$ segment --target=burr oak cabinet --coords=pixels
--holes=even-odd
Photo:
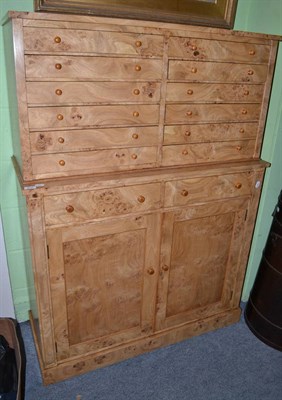
[[[27,204],[36,297],[30,316],[44,382],[47,384],[236,322],[240,315],[239,303],[266,163],[260,159],[261,148],[274,68],[278,38],[273,36],[175,24],[59,14],[10,12],[5,25],[6,58],[9,66],[15,65],[15,73],[10,82],[10,91],[17,94],[18,113],[12,111],[14,152],[13,161]]]

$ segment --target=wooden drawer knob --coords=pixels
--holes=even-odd
[[[60,89],[56,89],[55,92],[55,94],[59,96],[62,95],[62,90]]]
[[[187,89],[187,94],[190,95],[194,94],[193,93],[193,90],[189,89],[188,91]]]
[[[242,109],[241,112],[244,116],[245,115],[248,113],[247,109]]]
[[[249,55],[255,55],[255,49],[254,51],[253,49],[249,51]]]
[[[246,132],[245,131],[244,128],[240,128],[239,132],[242,133]]]
[[[248,70],[248,75],[253,75],[254,73],[254,71],[252,70]]]
[[[136,65],[135,68],[136,71],[141,71],[141,66],[140,65]]]
[[[64,160],[60,160],[59,163],[60,166],[64,166],[65,165],[65,161]]]
[[[131,158],[135,160],[136,160],[138,156],[135,154],[135,153],[131,155]]]
[[[136,41],[135,43],[136,47],[141,47],[142,46],[142,42],[140,41]]]
[[[140,90],[138,89],[134,89],[133,93],[135,94],[133,95],[139,95],[140,94]]]
[[[56,62],[55,67],[57,70],[61,70],[62,68],[62,64],[58,63],[57,64]]]
[[[191,132],[189,131],[185,131],[185,134],[183,134],[187,137],[191,136]]]
[[[197,46],[196,45],[192,45],[191,48],[192,52],[193,51],[197,50]]]
[[[58,36],[57,35],[54,39],[54,42],[57,43],[61,43],[61,38]]]
[[[170,270],[169,269],[168,265],[163,265],[162,268],[162,270],[166,272],[166,271]]]
[[[139,117],[139,112],[138,111],[134,111],[133,114],[134,117]]]
[[[242,186],[243,185],[239,182],[235,184],[235,188],[238,189],[240,189]]]
[[[248,96],[249,94],[249,90],[245,90],[244,93],[245,96]]]
[[[242,146],[238,145],[236,148],[237,151],[241,151],[242,150]]]
[[[188,191],[184,189],[181,191],[181,195],[184,197],[187,197],[188,195]]]
[[[66,206],[66,210],[68,213],[72,213],[74,211],[74,207],[72,205],[68,205]]]
[[[147,269],[147,273],[150,275],[153,275],[155,272],[154,268],[151,267]]]
[[[139,203],[144,203],[145,201],[145,197],[142,195],[140,195],[140,197],[139,195],[137,199]]]
[[[197,73],[197,68],[193,67],[191,70],[192,73]]]
[[[60,121],[64,119],[64,116],[62,114],[58,114],[57,117],[58,120]]]
[[[139,135],[137,133],[133,133],[135,134],[132,134],[132,138],[134,139],[138,139]]]
[[[59,143],[62,144],[66,141],[65,140],[63,137],[59,137],[58,140]]]
[[[193,112],[191,111],[187,111],[186,114],[188,116],[192,116],[193,114]]]
[[[182,152],[183,155],[187,155],[188,153],[188,152],[185,148]]]

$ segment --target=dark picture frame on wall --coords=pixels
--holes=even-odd
[[[181,23],[197,25],[212,26],[231,29],[233,28],[237,4],[237,0],[34,0],[34,11],[41,11],[93,15],[109,17],[118,17],[122,18],[135,19],[159,21],[175,23]]]

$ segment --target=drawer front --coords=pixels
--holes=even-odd
[[[268,69],[267,65],[236,64],[224,63],[199,62],[187,61],[182,61],[170,60],[169,65],[168,78],[174,80],[185,80],[193,82],[199,81],[206,82],[219,82],[226,83],[230,82],[239,83],[264,83],[266,79]]]
[[[183,104],[167,104],[166,109],[165,122],[169,124],[172,123],[185,123],[194,122],[213,121],[217,122],[222,121],[255,121],[259,120],[260,110],[260,104],[193,104],[189,105]]]
[[[109,126],[151,124],[158,124],[159,116],[159,107],[156,105],[119,105],[97,106],[65,107],[41,107],[29,108],[28,112],[30,128],[32,129],[65,128],[70,127]]]
[[[47,153],[65,152],[72,151],[83,151],[107,148],[123,147],[150,146],[156,146],[158,143],[158,126],[142,127],[119,128],[89,129],[79,130],[57,131],[35,132],[30,132],[31,148],[32,154]]]
[[[38,78],[43,79],[69,79],[84,80],[82,79],[103,80],[112,79],[117,80],[121,79],[142,80],[157,80],[162,78],[162,60],[128,58],[92,57],[59,56],[45,56],[32,55],[25,56],[26,76],[29,80]]]
[[[216,200],[222,200],[223,198],[227,198],[241,196],[247,196],[251,194],[251,181],[249,176],[247,173],[236,174],[217,176],[198,178],[169,182],[166,183],[165,188],[165,207],[184,205],[195,202],[200,202]]]
[[[24,27],[24,44],[26,52],[69,52],[90,53],[105,54],[103,53],[161,57],[163,53],[163,37],[155,35],[113,32],[82,30],[62,29],[34,28]]]
[[[27,94],[27,100],[30,105],[39,105],[76,104],[97,103],[146,102],[159,102],[160,98],[160,83],[152,82],[26,82]]]
[[[100,172],[122,169],[132,169],[144,166],[155,166],[157,158],[157,147],[140,147],[138,148],[130,148],[92,151],[83,152],[61,153],[38,155],[32,156],[32,163],[33,173],[38,177],[57,176],[61,175],[63,176],[81,172],[85,173]]]
[[[194,60],[199,60],[206,61],[204,60],[233,62],[248,63],[263,63],[267,64],[268,62],[270,51],[270,47],[266,45],[247,43],[233,42],[217,40],[208,40],[193,38],[177,37],[169,38],[169,49],[168,51],[169,57],[179,57]]]
[[[207,143],[195,144],[179,145],[163,146],[163,152],[162,165],[165,166],[192,164],[224,161],[229,160],[242,160],[252,158],[254,153],[256,140],[243,140],[241,141],[233,141],[225,142]]]
[[[149,210],[158,209],[161,205],[160,197],[161,187],[159,183],[155,184],[149,184],[126,187],[113,188],[91,191],[58,195],[56,196],[47,196],[44,198],[45,220],[47,225],[61,224],[78,222],[105,217],[121,215],[135,212],[140,213]]]
[[[258,125],[257,123],[240,123],[230,124],[226,123],[216,124],[210,124],[184,125],[175,125],[165,126],[164,135],[164,144],[167,145],[173,144],[196,143],[220,141],[239,140],[255,138],[257,133]]]
[[[168,83],[167,87],[166,100],[170,102],[176,101],[195,102],[248,102],[259,103],[263,97],[264,85],[225,84],[191,83]]]

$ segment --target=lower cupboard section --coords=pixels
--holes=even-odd
[[[96,353],[88,353],[81,357],[74,357],[46,368],[42,368],[42,377],[45,385],[51,384],[63,380],[103,367],[122,361],[171,344],[176,343],[188,338],[230,325],[237,322],[240,318],[241,312],[240,307],[214,316],[186,324],[175,329],[163,331],[150,336],[121,345],[111,349],[106,349]],[[37,346],[39,346],[33,322],[32,321],[33,332]],[[42,367],[42,359],[40,363]]]

